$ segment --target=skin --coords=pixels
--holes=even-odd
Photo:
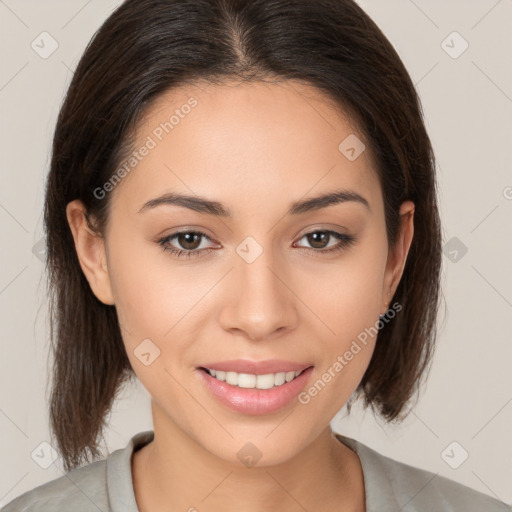
[[[350,133],[365,139],[344,114],[319,91],[307,85],[288,81],[277,84],[264,83],[185,86],[165,93],[152,104],[138,125],[136,149],[143,145],[149,134],[192,96],[199,102],[111,192],[111,211],[104,238],[96,237],[85,223],[81,201],[69,202],[67,213],[81,267],[99,301],[116,306],[128,355],[136,375],[151,395],[155,440],[133,455],[132,468],[135,496],[141,512],[172,510],[227,511],[364,510],[364,480],[358,456],[333,437],[329,423],[357,387],[371,359],[375,337],[306,405],[295,400],[275,413],[257,416],[231,411],[215,399],[203,385],[196,368],[209,361],[240,358],[258,360],[278,358],[314,364],[306,389],[320,377],[367,327],[374,326],[389,304],[401,278],[413,234],[414,205],[408,201],[401,204],[401,230],[395,247],[387,246],[382,192],[368,147],[355,161],[349,161],[337,148]],[[137,213],[145,202],[170,191],[203,196],[222,203],[233,212],[233,219],[219,218],[168,204]],[[294,216],[284,215],[292,202],[342,188],[357,192],[368,200],[370,208],[353,201]],[[164,251],[156,241],[183,228],[207,233],[193,248],[214,248],[210,253],[185,259]],[[337,238],[325,239],[323,247],[304,234],[328,229],[355,236],[356,242],[331,255],[320,252],[338,244]],[[160,355],[147,367],[133,354],[138,345],[148,337],[160,350]],[[248,235],[254,238],[264,251],[250,265],[235,250]],[[249,441],[261,451],[261,458],[254,467],[243,466],[236,453]],[[175,238],[169,245],[186,251],[183,239]]]

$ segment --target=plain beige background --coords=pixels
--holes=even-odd
[[[363,0],[359,2],[396,47],[418,88],[438,162],[439,193],[445,249],[443,260],[443,291],[446,302],[446,316],[441,313],[438,346],[431,375],[416,409],[401,426],[389,426],[356,408],[348,419],[343,409],[332,422],[335,430],[365,443],[384,454],[453,479],[507,502],[512,502],[512,270],[512,56],[512,0]],[[0,507],[27,490],[62,475],[60,459],[54,461],[48,444],[47,381],[48,326],[41,245],[44,184],[48,169],[52,134],[61,101],[74,69],[89,39],[120,1],[116,0],[0,0],[0,104],[1,112],[0,261],[1,392],[0,401],[0,448],[2,463],[0,478]],[[124,446],[133,433],[152,428],[147,392],[140,386],[128,387],[114,409],[106,436],[109,452]],[[44,36],[49,50],[51,41],[44,31],[59,44],[55,52],[43,59],[30,45]]]

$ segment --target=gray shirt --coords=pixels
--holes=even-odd
[[[367,512],[511,512],[512,508],[504,503],[448,479],[385,457],[369,447],[355,440],[336,434],[337,439],[358,454],[363,469]],[[139,512],[134,495],[131,470],[132,453],[153,440],[154,431],[144,431],[133,436],[125,448],[114,451],[107,458],[73,470],[62,476],[25,493],[10,502],[0,512]]]

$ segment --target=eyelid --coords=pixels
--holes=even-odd
[[[294,239],[298,238],[302,238],[304,236],[313,232],[322,231],[332,231],[337,232],[340,234],[344,234],[349,235],[349,229],[344,226],[341,226],[337,224],[329,223],[323,223],[319,224],[312,224],[303,228],[293,237]]]

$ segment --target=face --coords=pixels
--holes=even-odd
[[[396,253],[388,248],[382,193],[368,148],[362,152],[363,134],[317,90],[294,82],[191,86],[167,92],[151,105],[138,127],[135,160],[127,163],[120,182],[104,186],[112,201],[104,243],[91,238],[79,261],[96,296],[105,303],[116,305],[126,349],[136,375],[152,396],[157,423],[177,429],[214,455],[227,461],[238,461],[237,452],[250,441],[262,454],[260,464],[274,464],[291,458],[324,430],[358,385],[370,361],[375,342],[374,328],[398,284],[412,232]],[[342,192],[336,199],[315,204],[311,199]],[[214,378],[204,368],[218,370]],[[177,194],[191,197],[176,202]],[[70,204],[67,218],[73,218]]]

